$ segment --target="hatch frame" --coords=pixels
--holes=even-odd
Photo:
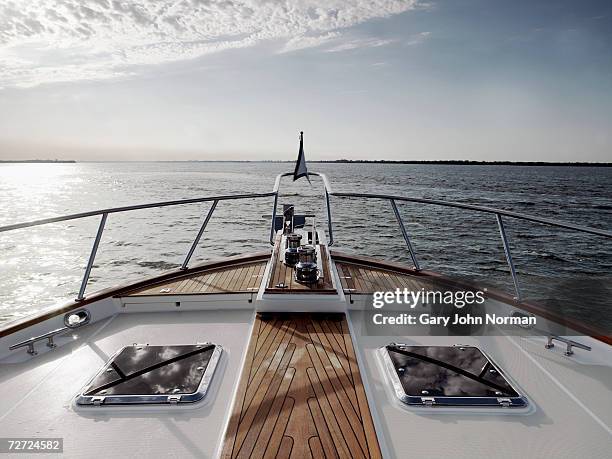
[[[505,408],[522,409],[529,408],[530,404],[527,397],[518,389],[516,385],[490,356],[478,346],[461,344],[449,345],[419,345],[393,342],[379,348],[379,353],[386,375],[391,385],[392,392],[401,403],[410,407],[445,408]],[[468,347],[477,349],[488,361],[491,366],[498,372],[517,395],[513,396],[504,395],[498,396],[467,396],[463,397],[455,396],[423,395],[410,395],[406,393],[397,373],[395,366],[389,354],[389,346],[418,348],[443,347]]]
[[[86,395],[86,392],[90,389],[93,382],[111,366],[117,356],[121,354],[125,349],[135,346],[149,346],[149,344],[135,344],[124,346],[114,353],[85,385],[81,389],[75,400],[75,404],[80,407],[100,406],[117,407],[129,405],[135,406],[160,405],[169,406],[195,403],[204,399],[209,391],[215,373],[221,358],[223,351],[222,346],[208,342],[199,342],[194,344],[200,346],[214,346],[212,353],[196,390],[190,393],[156,394],[133,394],[101,395],[97,394],[91,395]],[[174,346],[193,345],[193,344],[175,344],[171,345],[154,345],[157,346]]]

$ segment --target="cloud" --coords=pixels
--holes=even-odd
[[[0,86],[32,86],[48,82],[109,78],[133,75],[140,66],[160,64],[191,59],[228,49],[250,47],[265,41],[278,40],[283,43],[281,53],[317,46],[340,39],[342,30],[375,18],[384,18],[416,8],[418,0],[133,0],[2,0],[0,7]],[[369,42],[350,41],[344,44],[344,50],[362,46],[383,46],[374,40]],[[337,43],[336,51],[342,50],[343,43]]]
[[[410,39],[405,42],[405,45],[411,46],[420,44],[424,42],[431,34],[431,32],[425,31],[426,32],[421,32],[410,37]]]
[[[312,36],[303,35],[290,39],[279,52],[284,53],[302,50],[307,48],[324,47],[323,51],[330,53],[348,51],[360,48],[371,48],[383,46],[396,42],[398,40],[371,38],[349,38],[337,32],[330,32],[324,35]]]
[[[309,48],[318,47],[324,44],[326,44],[341,36],[339,32],[330,32],[326,34],[315,36],[308,36],[302,35],[289,39],[279,52],[280,53],[284,53],[296,51]]]
[[[339,52],[351,50],[359,48],[371,48],[383,46],[393,43],[395,40],[384,39],[370,38],[364,38],[362,39],[356,39],[344,42],[333,47],[326,49],[326,52]]]

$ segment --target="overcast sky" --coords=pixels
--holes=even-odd
[[[201,159],[295,159],[299,130],[304,130],[307,159],[459,159],[567,161],[612,161],[612,1],[548,1],[434,0],[426,3],[413,0],[182,0],[0,0],[0,159],[41,158],[68,158],[80,160]]]

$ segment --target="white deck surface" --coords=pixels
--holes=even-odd
[[[221,439],[250,333],[254,312],[250,310],[221,311],[121,314],[110,320],[87,326],[85,343],[81,340],[32,359],[23,364],[0,364],[0,437],[64,437],[64,457],[118,457],[141,458],[170,457],[182,458],[195,457],[203,458],[214,457]],[[187,344],[208,341],[222,345],[225,351],[204,404],[195,409],[176,407],[159,408],[155,411],[134,409],[91,408],[86,411],[75,411],[72,406],[72,399],[110,356],[123,346],[135,343],[164,344]],[[27,457],[22,454],[13,457]]]
[[[223,311],[149,312],[120,314],[79,330],[79,339],[21,363],[5,363],[18,360],[14,355],[0,363],[0,437],[64,437],[64,457],[121,457],[142,458],[171,457],[216,457],[240,373],[254,315],[253,310],[227,310]],[[426,337],[363,336],[361,322],[363,313],[355,310],[348,315],[383,454],[392,458],[610,458],[612,449],[612,372],[609,346],[581,336],[580,340],[594,347],[592,352],[576,349],[574,357],[564,357],[562,345],[546,351],[543,338],[430,336]],[[415,410],[402,407],[387,388],[387,382],[378,362],[377,349],[391,342],[403,342],[411,344],[470,344],[478,346],[492,357],[519,387],[535,408],[530,414],[514,415],[511,410],[500,409],[498,414],[475,413],[472,408],[459,413],[443,413],[434,409]],[[76,394],[112,354],[125,345],[136,343],[163,344],[187,344],[208,341],[222,345],[225,351],[205,403],[194,408],[91,408],[75,411],[72,403]]]
[[[386,448],[388,456],[398,458],[556,458],[612,458],[612,363],[604,360],[609,353],[609,346],[584,337],[579,338],[594,347],[592,353],[577,349],[574,357],[565,357],[561,345],[546,351],[543,338],[497,337],[457,337],[441,336],[409,337],[362,336],[362,311],[350,311],[350,319],[362,366],[362,373],[368,385],[371,405],[374,405],[378,434]],[[378,363],[377,349],[392,342],[398,342],[416,345],[441,345],[464,344],[477,346],[489,354],[519,386],[535,407],[535,411],[526,415],[490,414],[474,414],[474,409],[464,413],[442,413],[432,408],[408,409],[401,405],[387,389],[387,383]],[[499,413],[512,413],[509,409],[502,409]]]

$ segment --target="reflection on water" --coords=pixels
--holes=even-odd
[[[238,193],[271,191],[276,173],[291,170],[292,164],[266,163],[81,163],[73,164],[0,164],[0,225],[101,208],[158,201]],[[450,200],[502,208],[608,229],[612,226],[612,168],[569,168],[549,167],[326,164],[310,164],[310,170],[327,173],[335,191],[361,191]],[[525,295],[593,323],[612,325],[612,319],[608,313],[612,266],[612,243],[602,238],[506,219],[506,229]],[[100,218],[92,218],[0,234],[0,321],[17,318],[75,297]],[[90,291],[151,275],[180,265],[208,209],[207,203],[110,215],[91,278]],[[400,204],[400,208],[422,267],[452,275],[487,283],[511,291],[512,287],[494,216],[418,204]],[[411,263],[389,204],[383,201],[331,198],[337,250]],[[220,202],[192,262],[266,249],[269,225],[272,198],[247,201]],[[321,227],[325,222],[320,182],[314,178],[312,187],[304,179],[293,184],[288,177],[282,184],[279,203],[294,203],[299,211],[316,211]],[[569,301],[561,289],[568,285],[584,285],[577,300]],[[603,287],[590,288],[592,281]]]

